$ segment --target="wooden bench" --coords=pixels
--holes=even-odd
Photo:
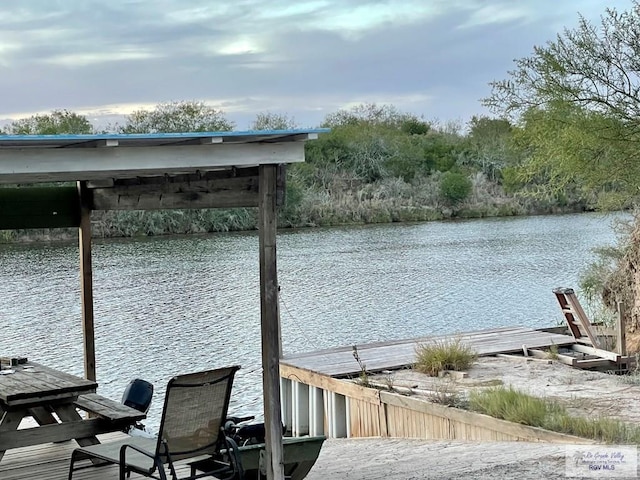
[[[144,413],[118,402],[94,393],[79,395],[74,404],[77,408],[90,414],[90,416],[102,418],[108,420],[119,427],[114,429],[116,430],[133,424],[137,421],[144,419],[146,416]]]
[[[100,443],[95,435],[123,430],[136,422],[147,417],[144,413],[94,393],[86,393],[78,396],[72,403],[47,407],[32,407],[20,412],[15,421],[10,422],[13,428],[2,431],[0,435],[0,461],[7,449],[30,446],[50,442],[62,442],[75,439],[79,445],[84,446]],[[40,426],[22,428],[15,430],[15,426],[24,415],[33,417]],[[77,409],[88,413],[87,418],[82,418]],[[53,416],[54,412],[60,418],[60,422]],[[14,413],[10,411],[4,416],[9,416]]]

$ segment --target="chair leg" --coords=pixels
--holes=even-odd
[[[69,462],[69,480],[72,480],[73,476],[73,472],[77,470],[81,470],[87,467],[84,467],[74,468],[75,463],[79,460],[79,458],[86,455],[78,450],[74,450],[71,454],[71,459]]]
[[[74,470],[74,466],[76,458],[76,453],[75,449],[72,453],[70,461],[70,465],[69,469],[68,480],[72,480],[72,478]]]

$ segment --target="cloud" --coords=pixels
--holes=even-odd
[[[534,46],[553,38],[562,27],[576,25],[578,9],[596,20],[604,8],[595,0],[568,0],[555,3],[553,8],[538,0],[310,0],[295,2],[290,0],[215,2],[204,0],[31,0],[27,2],[6,2],[0,14],[0,88],[4,94],[0,117],[65,108],[100,116],[118,116],[140,107],[175,100],[205,100],[223,108],[241,124],[248,117],[264,110],[293,113],[302,125],[320,121],[328,112],[360,102],[394,103],[398,108],[432,118],[465,118],[483,111],[477,100],[488,94],[488,81],[505,77],[513,59],[528,55]],[[624,0],[619,9],[631,3]]]
[[[470,13],[466,21],[459,26],[459,28],[465,28],[480,27],[495,24],[505,24],[520,23],[528,21],[533,21],[536,17],[536,12],[532,5],[528,5],[524,3],[511,2],[507,4],[478,4],[474,5],[475,8],[470,9]]]

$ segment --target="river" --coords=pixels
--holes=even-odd
[[[534,327],[554,326],[563,319],[551,290],[557,286],[577,287],[580,274],[593,258],[592,248],[616,242],[612,224],[617,215],[579,214],[318,229],[278,232],[278,266],[281,289],[281,315],[284,352],[288,353],[369,342],[515,325]],[[129,380],[138,376],[154,383],[156,391],[148,422],[152,427],[158,425],[166,381],[175,374],[231,364],[242,364],[234,388],[231,411],[261,415],[261,397],[258,237],[255,233],[99,241],[94,244],[93,256],[98,392],[118,400]],[[0,355],[20,355],[70,373],[83,374],[78,248],[76,244],[0,245]]]

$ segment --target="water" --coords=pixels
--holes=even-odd
[[[283,345],[285,354],[351,344],[514,325],[535,327],[553,326],[563,319],[551,290],[559,286],[577,287],[580,272],[591,262],[593,247],[614,244],[613,216],[585,214],[340,228],[282,232],[278,235],[278,265],[280,286]],[[234,388],[231,411],[240,414],[261,414],[260,323],[258,243],[257,233],[96,242],[93,258],[97,372],[100,394],[119,400],[127,383],[136,376],[151,381],[157,388],[147,424],[157,427],[166,383],[172,375],[233,364],[242,364]],[[78,247],[72,244],[0,246],[0,355],[19,355],[82,376],[83,368]]]

